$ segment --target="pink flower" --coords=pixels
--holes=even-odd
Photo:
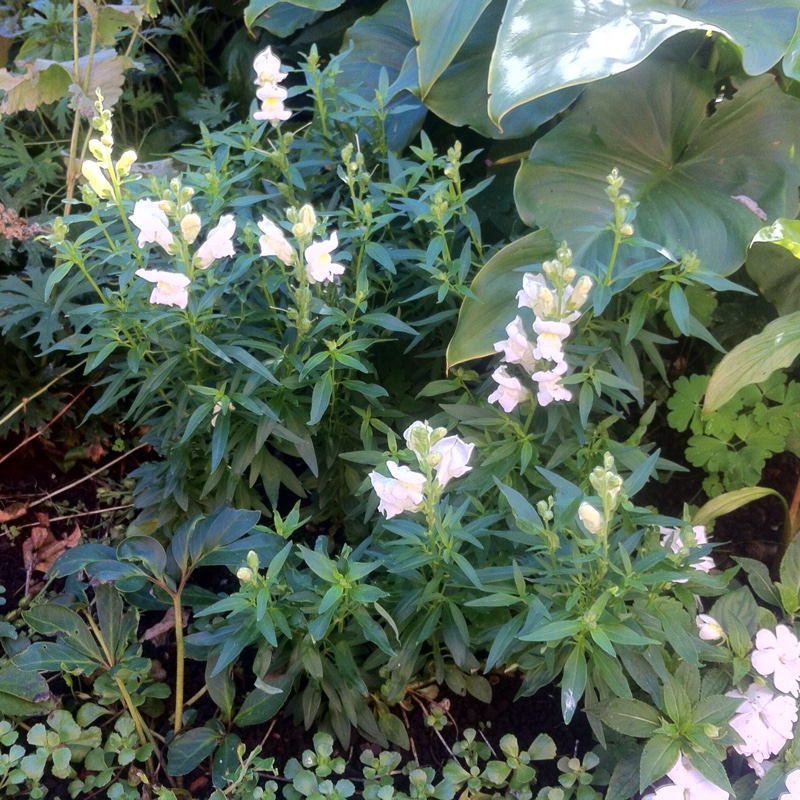
[[[174,242],[174,238],[168,227],[168,219],[165,213],[159,206],[157,201],[146,199],[140,199],[135,204],[133,213],[130,217],[130,221],[140,230],[138,241],[139,248],[147,243],[157,242],[168,254]]]
[[[521,318],[517,316],[505,329],[508,339],[494,343],[494,351],[504,353],[503,360],[508,363],[521,365],[526,372],[531,373],[535,369],[536,361],[533,355],[533,348],[531,343],[527,338]]]
[[[369,477],[373,487],[380,500],[378,509],[389,519],[405,511],[417,511],[421,507],[424,496],[423,490],[426,480],[425,475],[412,471],[408,466],[399,466],[395,461],[388,461],[386,466],[393,477],[386,477],[377,472],[370,472]]]
[[[294,261],[294,251],[281,230],[277,225],[265,216],[262,216],[261,220],[257,223],[263,234],[259,239],[262,256],[275,256],[288,266]]]
[[[735,751],[745,756],[752,756],[756,762],[761,763],[771,755],[779,753],[787,742],[793,737],[793,727],[797,719],[797,702],[789,696],[783,695],[778,696],[766,687],[753,683],[748,688],[744,696],[735,691],[728,692],[725,696],[741,698],[744,702],[738,706],[730,725],[743,740],[743,744],[734,746]]]
[[[784,625],[778,625],[774,634],[769,629],[760,629],[756,635],[755,644],[756,648],[752,654],[751,659],[753,668],[763,676],[772,675],[775,687],[781,692],[797,697],[800,678],[800,643],[795,635]]]
[[[233,215],[223,215],[217,225],[210,231],[206,240],[197,251],[195,255],[198,267],[203,270],[208,268],[214,260],[222,257],[235,255],[232,239],[236,228],[236,223]]]
[[[306,274],[310,283],[314,284],[332,281],[335,276],[343,274],[345,269],[343,265],[332,262],[331,253],[338,245],[338,234],[334,231],[328,239],[320,242],[316,242],[305,249]]]
[[[507,374],[506,367],[502,366],[493,372],[492,377],[499,387],[488,397],[488,402],[492,403],[496,402],[500,404],[503,409],[507,413],[511,411],[520,403],[530,399],[531,395],[529,390],[522,385],[518,379]]]
[[[264,120],[268,121],[275,125],[282,121],[288,120],[291,116],[291,111],[285,108],[283,101],[287,98],[287,90],[274,84],[268,84],[258,89],[256,93],[258,98],[261,102],[261,108],[253,114],[254,119],[261,121]]]
[[[154,270],[138,269],[135,274],[147,281],[155,284],[150,296],[150,302],[154,304],[174,305],[184,310],[188,303],[188,287],[190,280],[187,276],[180,273]]]
[[[442,458],[434,468],[438,482],[443,487],[453,478],[460,477],[472,469],[467,464],[476,445],[466,443],[457,436],[450,436],[442,439],[430,448],[430,453]]]

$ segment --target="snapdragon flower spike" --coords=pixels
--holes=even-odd
[[[187,276],[180,273],[165,271],[138,269],[135,274],[147,281],[155,284],[150,296],[150,303],[170,306],[174,305],[182,309],[186,308],[188,304],[188,287],[190,280]]]
[[[233,215],[223,215],[216,226],[210,231],[206,240],[195,253],[195,261],[198,268],[205,270],[218,258],[235,255],[232,239],[236,228],[236,223]]]
[[[168,219],[165,212],[161,209],[158,202],[148,199],[140,199],[135,203],[134,212],[130,216],[130,220],[140,231],[137,242],[140,248],[149,243],[157,243],[169,254],[175,240],[168,227]]]

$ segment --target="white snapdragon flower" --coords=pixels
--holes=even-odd
[[[526,307],[531,309],[537,317],[550,317],[555,311],[555,298],[552,292],[546,285],[545,277],[540,274],[525,272],[522,279],[523,287],[517,294],[518,308]]]
[[[202,225],[200,216],[196,213],[192,212],[185,215],[180,221],[181,234],[184,240],[187,244],[193,244],[200,232]]]
[[[135,274],[147,281],[155,284],[150,296],[150,302],[154,304],[171,305],[177,306],[182,309],[186,309],[188,302],[188,287],[190,280],[187,276],[180,273],[164,271],[139,269]]]
[[[589,532],[593,534],[598,534],[603,527],[604,521],[603,515],[590,503],[584,501],[579,505],[578,514],[580,520]]]
[[[540,406],[544,407],[555,401],[567,401],[572,399],[572,392],[562,385],[560,381],[562,376],[567,370],[567,363],[562,361],[556,363],[552,370],[534,372],[532,376],[533,380],[537,382],[538,386],[537,393],[537,401]]]
[[[659,526],[662,546],[669,547],[673,553],[680,554],[687,550],[686,546],[683,542],[680,535],[680,529],[675,527],[665,527]],[[697,561],[691,564],[691,568],[708,573],[716,567],[715,562],[711,556],[704,556]],[[706,545],[708,542],[705,526],[694,526],[692,529],[697,546]]]
[[[551,360],[560,363],[564,361],[563,342],[571,333],[571,327],[567,322],[542,320],[537,318],[533,324],[533,329],[537,334],[537,339],[532,355],[537,359]]]
[[[724,632],[720,624],[711,616],[704,614],[700,614],[696,616],[696,624],[698,628],[698,634],[700,639],[706,641],[716,641],[723,638]]]
[[[800,800],[800,769],[794,769],[785,776],[785,782],[786,792],[780,795],[779,800]]]
[[[751,659],[753,668],[763,676],[772,675],[775,687],[783,693],[798,697],[798,682],[800,682],[800,642],[786,625],[778,625],[774,633],[767,629],[762,629],[757,632],[755,640],[755,649],[752,654]]]
[[[373,487],[380,500],[379,511],[389,519],[405,511],[416,511],[420,509],[424,496],[423,490],[426,478],[423,474],[412,471],[408,466],[401,466],[393,461],[388,461],[386,465],[392,477],[386,477],[377,472],[370,472],[369,477]]]
[[[102,169],[100,164],[87,158],[81,164],[81,172],[100,199],[110,199],[113,195],[113,188]]]
[[[199,268],[205,270],[218,258],[235,255],[232,239],[236,228],[236,223],[233,215],[223,215],[216,226],[210,231],[206,240],[196,252],[195,259]]]
[[[174,242],[174,237],[168,227],[168,219],[165,213],[159,206],[157,201],[146,199],[140,199],[135,204],[133,213],[130,217],[130,221],[141,231],[138,237],[138,246],[142,247],[147,243],[157,242],[168,254]]]
[[[275,256],[287,266],[291,265],[294,259],[294,251],[291,245],[286,238],[279,226],[263,215],[261,219],[257,224],[263,235],[259,238],[260,252],[262,256]]]
[[[261,121],[268,121],[275,125],[282,121],[288,120],[291,116],[291,111],[285,108],[284,101],[288,95],[287,90],[282,87],[271,84],[267,84],[257,90],[256,94],[261,103],[261,108],[253,114],[254,119]]]
[[[508,338],[494,344],[494,351],[503,353],[503,360],[507,363],[520,364],[526,372],[531,373],[536,369],[536,359],[533,354],[533,346],[527,338],[521,318],[517,315],[512,322],[505,328]]]
[[[791,697],[784,695],[775,695],[769,688],[752,683],[743,695],[735,691],[727,692],[726,696],[742,699],[730,724],[743,740],[743,744],[734,746],[735,751],[745,756],[751,756],[758,763],[765,761],[770,755],[779,753],[787,742],[793,737],[794,724],[797,720],[797,702]]]
[[[475,446],[476,445],[466,443],[457,436],[450,436],[442,439],[431,447],[430,454],[442,457],[434,467],[438,482],[443,488],[453,478],[461,477],[473,468],[467,465]]]
[[[266,49],[258,53],[254,59],[253,66],[257,76],[254,82],[260,86],[281,83],[287,75],[281,71],[281,60],[271,52],[271,47],[267,47]]]
[[[520,403],[525,401],[531,398],[530,391],[522,385],[519,379],[508,374],[505,367],[501,366],[492,373],[493,380],[498,384],[498,388],[488,397],[488,402],[493,403],[498,402],[505,412],[510,412]]]
[[[327,240],[316,242],[307,247],[304,254],[306,262],[306,274],[310,283],[321,283],[333,281],[336,276],[343,274],[345,269],[344,265],[333,262],[330,254],[338,245],[338,234],[334,231]]]
[[[646,796],[645,800],[728,800],[729,793],[714,784],[694,767],[682,753],[676,763],[666,775],[674,784],[660,787],[652,794]]]

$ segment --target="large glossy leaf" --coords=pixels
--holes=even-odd
[[[447,369],[467,361],[494,354],[493,343],[505,338],[504,329],[514,318],[518,306],[516,296],[522,286],[522,272],[516,270],[537,264],[554,257],[556,245],[548,231],[542,230],[526,236],[505,247],[493,256],[479,271],[470,287],[477,299],[466,298],[462,305],[456,329],[447,349]]]
[[[641,62],[666,39],[688,30],[719,31],[741,48],[744,68],[751,75],[761,74],[774,65],[785,53],[797,25],[798,0],[696,0],[684,4],[682,8],[673,3],[648,0],[608,0],[604,2],[587,2],[583,0],[508,0],[489,74],[489,116],[499,125],[504,116],[516,107],[561,88],[604,78],[627,70]]]
[[[760,243],[752,246],[747,257],[746,270],[758,287],[759,291],[764,298],[773,304],[781,315],[800,310],[800,259],[792,255],[791,251],[776,244]]]
[[[744,81],[731,100],[718,100],[710,117],[708,110],[716,95],[710,74],[689,66],[650,60],[633,70],[587,87],[570,116],[537,142],[516,178],[515,197],[520,215],[527,224],[550,228],[557,239],[567,239],[582,266],[592,270],[598,260],[606,264],[611,246],[608,232],[601,229],[612,220],[613,209],[605,194],[607,174],[616,166],[626,179],[626,190],[639,205],[635,224],[636,234],[663,245],[678,256],[696,250],[706,268],[728,275],[743,263],[749,242],[761,225],[758,215],[735,197],[747,197],[772,217],[795,217],[798,206],[797,191],[800,175],[794,154],[796,132],[800,127],[800,101],[781,92],[770,75]],[[629,263],[646,257],[645,251],[623,247]]]
[[[445,70],[433,85],[424,89],[424,100],[428,108],[452,125],[471,127],[483,135],[492,138],[519,138],[529,134],[571,104],[581,92],[582,86],[571,87],[550,94],[514,110],[503,119],[501,130],[488,116],[489,92],[487,78],[498,29],[505,6],[505,0],[494,0],[489,5]],[[406,60],[397,85],[419,96],[423,94],[419,69],[419,57],[412,53]]]
[[[419,71],[419,85],[421,98],[423,101],[434,83],[449,65],[471,31],[478,21],[491,0],[458,0],[458,2],[430,2],[430,0],[406,0],[410,12],[413,32],[418,43],[417,56]]]
[[[763,381],[777,370],[789,367],[800,354],[800,310],[775,320],[768,324],[761,333],[750,337],[738,345],[723,358],[712,375],[707,388],[703,410],[707,415],[719,408],[745,386]]]
[[[374,99],[374,92],[378,87],[381,70],[385,70],[390,83],[396,80],[407,57],[414,52],[415,41],[411,27],[411,20],[405,0],[390,0],[372,16],[360,18],[344,35],[344,47],[353,46],[342,66],[340,84],[357,83],[361,85],[360,93],[368,100]],[[387,139],[391,148],[400,149],[406,146],[417,133],[427,112],[421,102],[407,92],[400,92],[401,86],[395,85],[390,93],[388,108],[394,112],[387,119]]]

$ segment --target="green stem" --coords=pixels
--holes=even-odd
[[[181,731],[184,701],[185,655],[182,610],[180,599],[184,584],[185,576],[175,593],[170,593],[172,597],[175,620],[176,656],[175,701],[174,733],[177,734]]]

